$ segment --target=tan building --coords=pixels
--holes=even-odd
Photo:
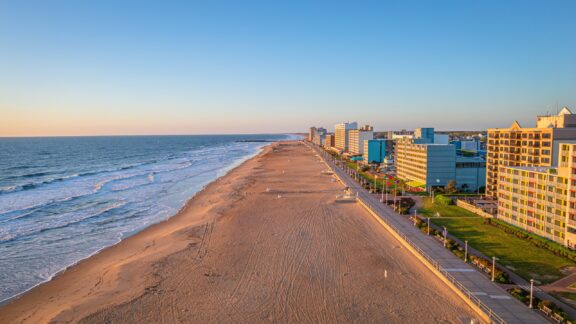
[[[498,219],[506,222],[574,249],[576,242],[576,173],[576,144],[560,143],[558,151],[558,167],[500,166],[499,171],[498,196]]]
[[[348,143],[349,148],[348,150],[351,155],[363,155],[364,149],[364,143],[369,140],[373,139],[373,126],[366,125],[358,129],[353,129],[349,130],[348,135],[349,136]]]
[[[314,138],[315,134],[317,130],[317,128],[313,126],[309,128],[308,139],[309,142],[312,142]]]
[[[560,142],[576,142],[576,116],[567,108],[563,108],[557,116],[537,116],[537,128],[523,128],[515,121],[510,128],[502,129],[488,129],[487,154],[486,189],[486,195],[497,199],[498,181],[498,171],[501,166],[551,166],[556,165],[557,151]]]
[[[335,148],[341,151],[348,151],[349,147],[349,131],[357,128],[357,122],[353,122],[351,123],[344,123],[335,125],[335,133],[334,131],[335,139]]]
[[[326,134],[325,137],[324,147],[327,148],[333,148],[335,145],[335,138],[334,134]]]

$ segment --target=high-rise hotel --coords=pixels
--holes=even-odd
[[[357,129],[353,129],[349,131],[348,136],[348,146],[349,146],[348,150],[351,155],[363,155],[364,151],[364,143],[369,140],[373,140],[373,127],[368,125],[364,125],[364,126]]]
[[[509,223],[572,248],[576,248],[576,144],[560,143],[558,147],[558,167],[550,167],[502,166],[499,171],[498,198],[498,219]]]
[[[459,156],[454,145],[445,143],[448,139],[436,135],[433,128],[420,128],[415,130],[413,138],[405,137],[397,140],[394,159],[397,170],[397,176],[408,181],[407,186],[418,187],[429,190],[435,187],[445,187],[450,181],[455,181],[458,188],[462,190],[475,191],[480,187],[485,185],[485,161],[479,157],[471,157]]]
[[[498,199],[498,219],[572,248],[576,248],[576,117],[565,107],[558,115],[546,116],[538,116],[536,128],[523,128],[516,122],[508,129],[488,129],[487,184],[487,194]]]
[[[335,138],[335,148],[341,151],[348,151],[349,147],[349,134],[350,130],[359,128],[357,122],[353,122],[351,123],[344,123],[335,125],[335,130],[334,134]]]
[[[510,128],[502,129],[497,128],[488,130],[486,185],[486,194],[493,198],[497,198],[499,168],[506,166],[542,166],[549,167],[557,164],[559,142],[576,142],[576,116],[567,108],[563,108],[558,115],[544,116],[537,116],[536,128],[523,128],[515,121]]]

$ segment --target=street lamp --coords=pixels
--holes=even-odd
[[[430,217],[428,217],[427,220],[428,227],[427,228],[427,234],[429,237],[430,233]]]
[[[382,180],[382,187],[381,198],[381,202],[384,202],[384,198],[385,182],[385,177],[386,179],[385,175]]]
[[[446,226],[442,227],[444,228],[444,247],[446,247],[447,241],[447,237],[448,231]]]
[[[468,250],[468,242],[469,241],[465,240],[465,251],[464,262],[467,262]]]
[[[387,202],[385,202],[387,206],[388,196],[388,182],[386,185],[386,200],[385,201]]]
[[[530,279],[530,297],[529,308],[533,308],[533,289],[534,279]]]
[[[492,258],[492,272],[491,281],[494,282],[495,280],[495,268],[496,258],[494,255]]]

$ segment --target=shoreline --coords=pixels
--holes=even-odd
[[[243,165],[259,156],[265,152],[265,150],[275,143],[294,140],[287,139],[289,140],[282,140],[269,142],[261,147],[253,153],[239,159],[231,164],[230,166],[223,168],[222,174],[217,176],[216,178],[202,186],[202,188],[187,199],[186,203],[174,214],[166,218],[150,224],[138,230],[130,232],[130,234],[124,236],[115,243],[111,245],[103,247],[85,257],[78,260],[64,267],[50,276],[50,278],[38,283],[24,291],[0,301],[0,309],[21,298],[30,292],[37,288],[54,280],[68,271],[77,266],[81,263],[102,253],[141,233],[154,226],[164,223],[185,212],[191,203],[193,199],[219,180]]]

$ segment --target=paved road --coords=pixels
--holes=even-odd
[[[547,321],[538,313],[529,309],[523,304],[509,295],[506,291],[491,281],[470,265],[465,263],[429,236],[423,235],[413,224],[384,204],[357,183],[341,168],[336,165],[330,155],[315,146],[310,145],[345,184],[358,195],[359,200],[370,207],[380,218],[419,251],[447,278],[451,281],[466,295],[489,314],[493,322],[520,323],[546,323]]]

